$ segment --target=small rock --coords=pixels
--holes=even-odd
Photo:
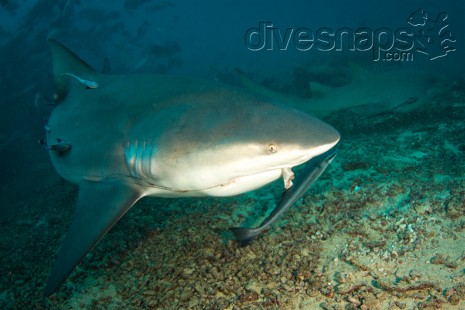
[[[226,295],[220,291],[217,291],[215,295],[215,298],[222,298],[226,297]]]
[[[246,257],[249,259],[255,259],[256,257],[256,255],[252,252],[250,252],[246,254]]]
[[[194,297],[194,298],[189,301],[189,308],[192,308],[198,305],[199,303],[199,299]]]
[[[261,284],[256,282],[257,281],[251,281],[246,285],[246,289],[250,291],[257,292],[255,293],[260,294],[262,290],[262,286]]]
[[[277,283],[273,281],[270,281],[269,283],[268,281],[267,288],[271,289],[275,289],[277,287]]]
[[[183,274],[186,276],[190,276],[189,275],[193,274],[194,270],[193,268],[186,268],[183,270]]]

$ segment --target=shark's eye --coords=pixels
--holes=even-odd
[[[276,153],[278,149],[276,145],[274,144],[269,144],[268,149],[270,153]]]

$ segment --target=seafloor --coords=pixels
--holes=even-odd
[[[18,188],[18,183],[4,184],[0,242],[1,253],[0,308],[8,309],[257,309],[465,309],[465,90],[464,82],[456,82],[445,88],[426,104],[409,113],[391,113],[368,119],[358,119],[348,110],[331,115],[328,121],[341,131],[342,139],[337,158],[301,201],[289,210],[281,220],[248,247],[239,247],[228,230],[230,226],[258,223],[273,206],[282,189],[281,181],[250,194],[230,198],[170,199],[147,198],[138,203],[106,236],[76,269],[57,293],[46,299],[42,293],[56,253],[71,218],[77,192],[77,187],[60,181],[47,160],[39,167],[44,173],[33,181],[46,183],[47,190],[36,193],[29,179],[26,188]]]

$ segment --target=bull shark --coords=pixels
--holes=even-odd
[[[378,68],[371,68],[352,62],[348,66],[351,78],[350,83],[340,86],[324,85],[315,81],[308,82],[312,93],[312,98],[302,98],[273,90],[253,80],[239,69],[235,69],[242,87],[265,97],[279,99],[280,103],[285,104],[319,117],[327,117],[335,112],[344,110],[350,111],[362,119],[384,115],[394,112],[406,112],[411,111],[428,102],[437,92],[437,87],[441,85],[441,78],[437,76],[433,78],[430,74],[417,69],[409,68],[382,70]],[[309,72],[313,73],[312,68],[302,67]]]
[[[280,178],[283,179],[285,191],[272,214],[257,228],[233,228],[238,241],[250,242],[298,199],[323,171],[334,157],[340,136],[337,130],[319,119],[294,109],[267,100],[251,92],[216,82],[184,77],[160,75],[109,75],[95,70],[56,40],[49,39],[52,54],[56,105],[45,128],[46,136],[44,142],[56,171],[65,179],[79,186],[79,192],[73,220],[58,252],[55,265],[46,284],[45,296],[55,292],[86,254],[137,201],[145,196],[172,197],[230,196],[254,190]],[[295,177],[292,168],[301,165],[306,165],[300,174]]]

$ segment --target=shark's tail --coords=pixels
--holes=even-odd
[[[56,92],[55,98],[57,102],[63,101],[69,91],[70,86],[73,78],[77,78],[79,82],[90,82],[98,80],[100,74],[84,61],[56,40],[52,39],[48,39],[53,57],[53,69]]]

